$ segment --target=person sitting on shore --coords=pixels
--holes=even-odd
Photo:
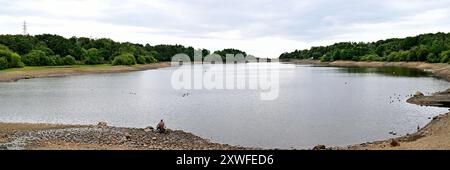
[[[166,130],[165,124],[162,118],[161,121],[157,124],[157,128],[156,129],[158,133],[164,133]]]

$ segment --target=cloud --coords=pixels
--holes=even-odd
[[[218,50],[224,48],[235,48],[244,50],[253,55],[264,57],[276,57],[283,52],[306,48],[319,45],[327,45],[339,41],[373,41],[386,38],[411,36],[416,34],[441,31],[450,32],[449,0],[426,1],[422,0],[386,0],[378,1],[370,0],[366,1],[348,0],[335,1],[317,0],[305,0],[301,1],[293,0],[278,1],[272,0],[234,0],[224,1],[192,0],[188,1],[176,0],[69,0],[62,1],[54,0],[18,0],[14,1],[0,0],[0,34],[21,34],[21,24],[25,19],[29,24],[29,32],[33,34],[50,33],[59,34],[67,37],[80,36],[99,38],[105,37],[120,41],[128,41],[140,43],[161,44],[180,44],[213,50]]]

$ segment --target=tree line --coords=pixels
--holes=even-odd
[[[149,44],[145,45],[127,42],[116,42],[110,39],[106,38],[95,39],[83,37],[76,37],[66,38],[58,35],[46,34],[32,36],[30,35],[0,35],[0,69],[13,68],[27,66],[50,66],[83,64],[90,65],[101,64],[124,65],[144,64],[155,63],[159,61],[171,61],[171,57],[177,54],[182,53],[186,54],[193,59],[194,55],[194,48],[181,45],[157,45],[153,46]],[[241,53],[245,54],[245,52],[234,49],[225,49],[214,52],[219,54],[231,52],[233,54]],[[210,51],[206,49],[201,49],[204,56],[209,55]]]
[[[310,49],[300,50],[296,50],[292,52],[280,54],[280,59],[311,59],[325,61],[345,60],[362,61],[423,61],[431,63],[450,63],[450,33],[443,33],[439,32],[434,34],[422,34],[417,36],[402,38],[395,38],[366,43],[362,42],[342,42],[327,46],[310,47]]]

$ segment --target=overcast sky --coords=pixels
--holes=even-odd
[[[28,22],[28,32],[33,35],[45,33],[58,34],[66,37],[81,36],[96,38],[110,38],[114,40],[154,45],[159,44],[180,44],[197,48],[206,48],[212,51],[225,48],[237,48],[259,57],[278,57],[281,53],[298,49],[303,49],[319,45],[326,45],[342,41],[373,41],[386,38],[411,36],[423,33],[450,32],[450,0],[363,0],[264,0],[119,0],[13,0],[0,0],[0,34],[22,34],[22,21]]]

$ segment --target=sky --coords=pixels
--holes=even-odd
[[[0,34],[22,34],[22,23],[26,20],[28,33],[32,35],[47,33],[61,35],[68,38],[72,36],[98,38],[109,38],[121,42],[129,42],[154,45],[161,44],[179,44],[196,48],[205,48],[213,51],[226,48],[236,48],[258,57],[277,57],[284,52],[290,52],[296,49],[306,49],[312,46],[330,45],[336,42],[350,41],[367,42],[390,38],[399,38],[426,33],[445,32],[450,32],[450,0],[314,0],[166,0],[13,0],[0,0]]]

